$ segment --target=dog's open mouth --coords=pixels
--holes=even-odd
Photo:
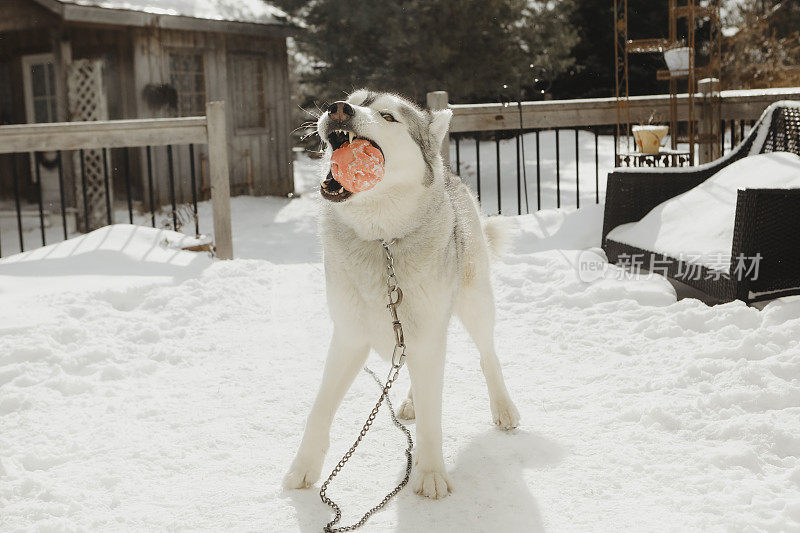
[[[331,172],[329,171],[325,180],[322,181],[320,190],[323,197],[328,200],[336,202],[341,202],[351,197],[354,193],[347,190],[337,181],[334,178]]]
[[[356,193],[346,190],[335,178],[330,170],[321,184],[320,191],[323,198],[335,202],[341,202],[353,196]],[[356,140],[362,140],[366,141],[383,153],[379,145],[370,139],[356,135],[354,132],[340,129],[331,131],[328,135],[328,142],[334,151],[345,145],[345,143],[351,143]]]

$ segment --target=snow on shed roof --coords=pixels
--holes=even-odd
[[[267,3],[263,0],[108,0],[55,0],[65,6],[76,6],[128,11],[159,15],[178,16],[216,21],[221,21],[268,25],[285,24],[288,18],[285,12]]]

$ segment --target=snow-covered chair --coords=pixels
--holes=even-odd
[[[800,102],[785,101],[775,103],[766,109],[746,139],[725,157],[699,167],[661,169],[653,168],[619,168],[608,174],[602,245],[610,262],[653,270],[683,282],[721,301],[739,299],[748,303],[793,294],[800,294],[800,188],[748,188],[737,191],[732,247],[726,269],[730,275],[721,277],[718,268],[695,264],[690,257],[675,257],[640,248],[608,238],[608,233],[618,226],[640,220],[658,205],[696,187],[727,166],[748,156],[773,152],[789,152],[800,155]],[[741,260],[753,258],[746,266],[749,274],[742,269]]]

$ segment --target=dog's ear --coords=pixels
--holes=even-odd
[[[450,121],[452,117],[452,112],[449,108],[444,110],[431,111],[431,123],[429,129],[431,137],[435,142],[435,146],[440,147],[445,136],[448,130]]]

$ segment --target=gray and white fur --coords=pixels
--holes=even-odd
[[[490,255],[499,253],[504,234],[500,219],[481,219],[475,197],[464,183],[445,169],[439,149],[449,125],[451,111],[427,111],[396,95],[359,90],[332,106],[318,121],[318,133],[326,144],[326,171],[334,146],[342,136],[368,139],[384,153],[384,178],[371,190],[353,193],[342,190],[329,172],[323,180],[320,221],[328,303],[334,329],[320,388],[309,415],[300,447],[284,479],[285,488],[307,488],[319,479],[329,443],[329,434],[334,414],[371,349],[389,361],[394,349],[394,335],[386,304],[386,265],[380,240],[392,241],[395,269],[404,297],[397,311],[404,327],[411,388],[398,413],[403,419],[416,419],[417,455],[411,484],[416,493],[438,500],[453,490],[443,459],[441,417],[447,327],[453,313],[457,315],[477,345],[488,390],[493,421],[504,430],[518,426],[519,416],[506,388],[494,343],[495,309],[489,273]]]

